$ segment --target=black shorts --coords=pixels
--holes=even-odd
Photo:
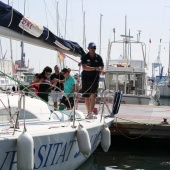
[[[82,79],[82,87],[81,92],[83,93],[82,97],[90,97],[91,94],[97,94],[98,90],[99,78],[94,79],[96,78],[92,79],[94,80],[90,80],[83,78]]]
[[[66,100],[66,97],[64,96],[62,97],[62,99],[61,99],[61,103],[65,104],[67,108],[73,108],[74,105],[74,98],[72,97],[69,98],[69,102],[68,102],[68,100]],[[69,102],[71,103],[69,104]],[[72,105],[70,106],[70,105]]]

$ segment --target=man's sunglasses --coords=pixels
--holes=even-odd
[[[91,49],[96,49],[96,47],[91,47]]]

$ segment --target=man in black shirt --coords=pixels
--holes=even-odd
[[[60,82],[60,80],[64,80],[65,79],[63,75],[59,72],[59,68],[57,64],[54,68],[55,73],[52,74],[50,78],[50,79],[52,83],[53,79],[57,79],[59,80],[55,86],[51,91],[51,96],[54,103],[54,107],[57,108],[58,106],[58,101],[62,98],[62,94],[63,88],[63,86],[64,88],[63,83]]]
[[[95,104],[97,94],[99,79],[100,73],[102,72],[104,73],[103,68],[104,70],[104,64],[102,59],[101,56],[95,53],[96,48],[96,44],[92,42],[90,44],[89,42],[88,49],[89,51],[86,55],[82,56],[82,57],[81,61],[83,70],[82,73],[82,89],[83,97],[85,97],[85,102],[88,113],[87,118],[89,118],[93,115],[92,114]]]

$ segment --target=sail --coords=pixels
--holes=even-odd
[[[0,35],[3,36],[11,38],[17,40],[26,42],[35,45],[58,51],[76,56],[81,56],[85,54],[84,50],[83,49],[78,43],[72,41],[61,39],[63,38],[58,37],[54,34],[47,28],[34,21],[33,20],[22,15],[21,13],[14,9],[10,6],[0,1]]]

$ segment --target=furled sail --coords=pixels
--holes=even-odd
[[[10,6],[0,1],[0,35],[3,36],[11,38],[17,40],[22,41],[39,46],[69,54],[76,56],[81,56],[85,54],[84,50],[82,48],[78,43],[72,41],[61,39],[63,38],[58,37],[52,33],[49,29],[22,15],[21,13],[14,9]]]

